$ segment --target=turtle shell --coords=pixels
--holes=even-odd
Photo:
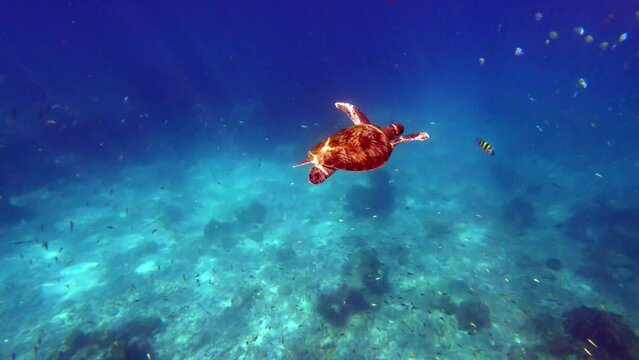
[[[393,148],[388,138],[378,126],[370,124],[358,124],[342,130],[334,134],[314,147],[309,152],[309,157],[317,156],[318,163],[326,167],[340,170],[353,171],[365,171],[377,168],[385,164],[391,155]]]

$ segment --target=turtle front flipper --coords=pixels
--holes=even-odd
[[[316,185],[321,183],[323,182],[335,172],[335,169],[323,167],[321,170],[318,166],[313,166],[310,171],[308,177],[309,182]]]
[[[394,146],[400,143],[408,141],[424,141],[429,139],[429,134],[425,132],[417,132],[419,133],[414,133],[403,136],[399,136],[394,138],[390,141],[392,146]]]
[[[335,107],[345,112],[347,115],[355,125],[366,124],[370,124],[370,122],[360,109],[353,105],[349,103],[336,102]]]

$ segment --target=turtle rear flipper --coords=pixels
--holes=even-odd
[[[335,169],[329,168],[324,168],[324,170],[323,170],[316,166],[313,166],[310,171],[308,177],[309,182],[316,185],[321,183],[323,182],[335,172]]]
[[[428,133],[424,132],[417,132],[419,133],[414,133],[403,136],[399,136],[395,138],[390,141],[392,146],[394,146],[400,143],[408,141],[424,141],[429,139],[429,137]]]

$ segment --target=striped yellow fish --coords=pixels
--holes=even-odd
[[[484,151],[489,154],[493,156],[495,155],[493,147],[490,143],[485,140],[481,139],[477,139],[477,142]]]

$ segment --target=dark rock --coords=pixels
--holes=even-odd
[[[627,359],[634,360],[639,359],[639,338],[634,332],[626,323],[621,315],[593,308],[582,306],[570,311],[564,314],[564,330],[573,338],[582,341],[588,348],[595,358],[600,359]],[[588,339],[592,340],[598,347],[589,346]]]
[[[437,308],[444,312],[444,313],[448,315],[452,315],[456,312],[457,306],[450,295],[446,294],[443,295],[439,297],[439,301],[437,303]]]
[[[179,223],[183,221],[185,217],[183,210],[179,207],[174,205],[168,205],[163,209],[162,216],[162,222],[168,227]]]
[[[556,336],[548,338],[545,343],[547,352],[561,359],[567,359],[571,355],[575,354],[579,354],[584,351],[577,347],[574,340],[568,336],[561,334],[556,335]]]
[[[366,310],[370,307],[361,291],[343,286],[330,294],[319,296],[316,307],[318,314],[323,317],[326,321],[335,326],[341,327],[345,326],[350,316]]]
[[[381,218],[384,218],[391,214],[395,206],[395,189],[390,180],[390,176],[387,171],[381,170],[370,173],[371,185],[369,186],[355,185],[350,188],[347,194],[347,201],[346,210],[350,212],[353,217],[358,218],[370,218],[375,215]]]
[[[245,207],[239,209],[236,215],[237,220],[241,223],[246,225],[253,224],[262,224],[266,216],[266,209],[261,203],[257,201],[253,201]]]
[[[139,317],[122,324],[114,329],[110,329],[107,331],[97,331],[86,333],[78,329],[73,330],[66,338],[61,351],[56,354],[55,359],[63,358],[66,359],[98,359],[117,360],[140,359],[147,359],[147,354],[151,354],[152,358],[157,359],[155,352],[151,345],[153,336],[163,329],[163,323],[161,319],[157,317]]]
[[[288,247],[283,247],[275,250],[273,254],[274,254],[274,259],[275,259],[277,263],[282,263],[291,262],[297,259],[297,254],[292,248]]]
[[[115,330],[119,337],[128,338],[134,338],[139,337],[148,338],[153,336],[164,328],[163,321],[158,317],[137,317],[130,320],[120,327]]]
[[[518,267],[523,268],[528,268],[532,267],[536,265],[535,261],[528,255],[522,255],[517,258],[516,263]]]
[[[77,352],[81,349],[90,345],[92,341],[92,337],[89,335],[78,329],[74,329],[66,338],[64,341],[63,350],[64,355],[70,358]]]
[[[546,259],[545,266],[548,268],[554,271],[558,271],[562,269],[562,265],[561,261],[555,258],[551,258],[547,260]]]
[[[490,312],[488,306],[479,300],[474,298],[462,302],[457,307],[455,314],[459,328],[470,332],[475,333],[483,328],[490,327],[491,323],[490,316]]]
[[[502,209],[502,217],[503,221],[511,226],[513,230],[524,231],[534,224],[536,220],[534,208],[528,200],[522,197],[516,197],[504,205]]]
[[[361,279],[363,284],[368,291],[373,294],[384,294],[390,290],[390,286],[388,280],[388,273],[387,269],[384,265],[378,258],[377,252],[373,249],[361,252],[359,271],[361,275]]]
[[[220,222],[214,219],[211,219],[204,228],[204,235],[205,239],[214,243],[215,244],[224,248],[229,248],[234,246],[237,242],[237,238],[234,234],[235,226],[234,228],[233,223],[224,222]]]

